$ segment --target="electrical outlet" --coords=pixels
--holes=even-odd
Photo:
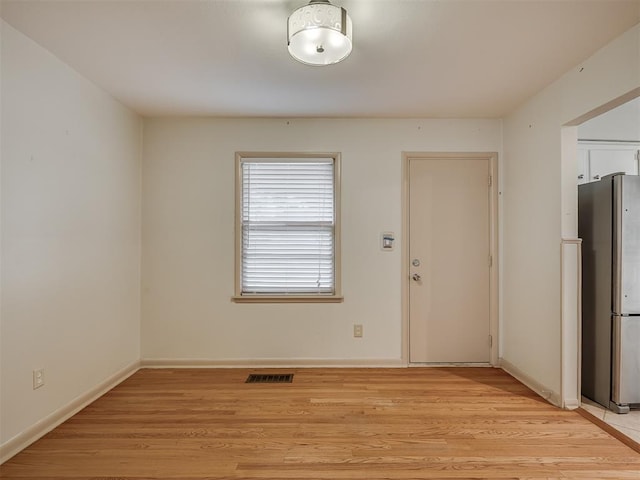
[[[34,390],[41,387],[45,385],[44,378],[44,368],[40,369],[33,370],[33,388]]]
[[[359,338],[363,337],[363,325],[359,324],[354,324],[353,331],[353,336],[357,338]]]

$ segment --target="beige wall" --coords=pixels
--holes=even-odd
[[[1,305],[1,380],[0,444],[5,444],[127,366],[139,361],[140,168],[141,120],[106,94],[4,22],[2,26],[1,125],[2,290]],[[45,368],[45,386],[32,390],[32,369]]]
[[[575,386],[576,368],[570,368],[577,354],[575,338],[566,338],[565,349],[561,352],[561,330],[567,335],[575,335],[577,318],[562,318],[563,299],[561,295],[561,239],[577,236],[577,194],[575,148],[562,144],[562,126],[635,89],[640,86],[640,27],[636,26],[570,71],[507,117],[504,126],[504,225],[503,358],[550,393],[560,397],[562,380]],[[575,140],[576,133],[574,129],[563,137]],[[573,285],[565,285],[565,292],[574,291]],[[572,300],[565,297],[564,304]]]
[[[145,121],[143,175],[142,360],[199,360],[236,364],[246,361],[271,362],[356,364],[361,361],[382,364],[398,363],[401,358],[401,225],[402,151],[500,151],[502,139],[500,120],[424,120],[292,119],[151,119]],[[232,303],[234,273],[234,151],[338,151],[342,153],[342,281],[345,300],[343,304],[287,305],[253,305]],[[394,231],[398,240],[394,252],[380,251],[380,232]],[[353,339],[353,323],[364,325],[364,338]]]

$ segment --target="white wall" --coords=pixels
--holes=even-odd
[[[249,360],[267,363],[336,363],[346,365],[367,362],[387,365],[401,360],[401,249],[382,253],[378,238],[382,231],[395,231],[398,248],[401,244],[402,151],[501,151],[501,120],[489,120],[227,119],[145,119],[143,172],[142,361],[175,363],[193,361],[236,364]],[[342,276],[345,301],[341,304],[237,304],[230,302],[234,291],[234,153],[238,151],[338,151],[342,153]],[[364,325],[364,338],[353,339],[353,323]]]
[[[640,141],[640,99],[635,99],[620,106],[602,114],[582,124],[578,128],[578,139],[602,140]]]
[[[2,389],[0,420],[0,444],[5,445],[117,372],[139,360],[140,198],[141,119],[7,24],[2,23],[1,117],[1,214],[2,226],[1,367]],[[36,368],[45,368],[45,386],[32,390],[32,370]]]
[[[563,368],[578,354],[575,350],[561,352],[561,329],[568,335],[575,330],[576,319],[561,319],[561,238],[574,238],[577,234],[577,197],[575,148],[562,149],[562,126],[635,89],[640,85],[640,26],[636,26],[599,51],[538,94],[505,119],[504,144],[505,165],[504,218],[504,266],[503,359],[559,399],[563,377],[578,376],[574,369]],[[571,338],[570,344],[577,348],[577,339]],[[576,137],[575,128],[566,138]],[[562,326],[562,320],[573,324]],[[576,288],[564,288],[568,292]]]

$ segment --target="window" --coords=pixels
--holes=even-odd
[[[341,301],[339,269],[339,187],[340,169],[339,154],[269,154],[237,153],[236,158],[236,288],[235,301],[283,301]]]

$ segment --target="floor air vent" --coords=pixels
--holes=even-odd
[[[293,374],[250,374],[245,382],[246,383],[291,383],[293,379]]]

